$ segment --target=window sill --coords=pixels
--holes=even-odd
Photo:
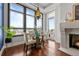
[[[14,35],[13,37],[23,36],[23,34],[19,34],[21,35]]]

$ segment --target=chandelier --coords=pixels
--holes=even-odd
[[[39,7],[37,7],[37,9],[35,13],[35,16],[38,20],[40,18],[41,14]]]

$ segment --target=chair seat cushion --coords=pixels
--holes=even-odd
[[[28,40],[28,42],[26,42],[26,45],[28,45],[36,43],[36,40]]]

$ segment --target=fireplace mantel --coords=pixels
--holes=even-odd
[[[79,28],[79,20],[75,20],[77,21],[70,22],[66,22],[60,23],[61,28]]]
[[[60,50],[71,55],[79,55],[79,50],[72,48],[69,47],[69,34],[71,33],[75,34],[79,34],[79,21],[75,21],[73,22],[64,22],[60,24],[61,37]],[[77,53],[76,54],[76,52],[77,52]]]

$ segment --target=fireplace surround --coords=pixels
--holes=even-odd
[[[79,26],[79,21],[75,21],[73,22],[64,22],[60,24],[61,37],[61,41],[59,50],[60,50],[70,55],[77,56],[79,56],[79,49],[78,49],[75,47],[71,47],[71,44],[69,44],[73,41],[70,42],[71,39],[72,41],[72,37],[74,41],[75,39],[74,39],[75,37],[79,38],[79,28],[78,24]],[[75,40],[76,44],[77,45],[79,45],[79,43],[76,41]],[[79,40],[79,39],[76,39],[77,40]],[[77,47],[78,47],[79,46],[77,46]]]

